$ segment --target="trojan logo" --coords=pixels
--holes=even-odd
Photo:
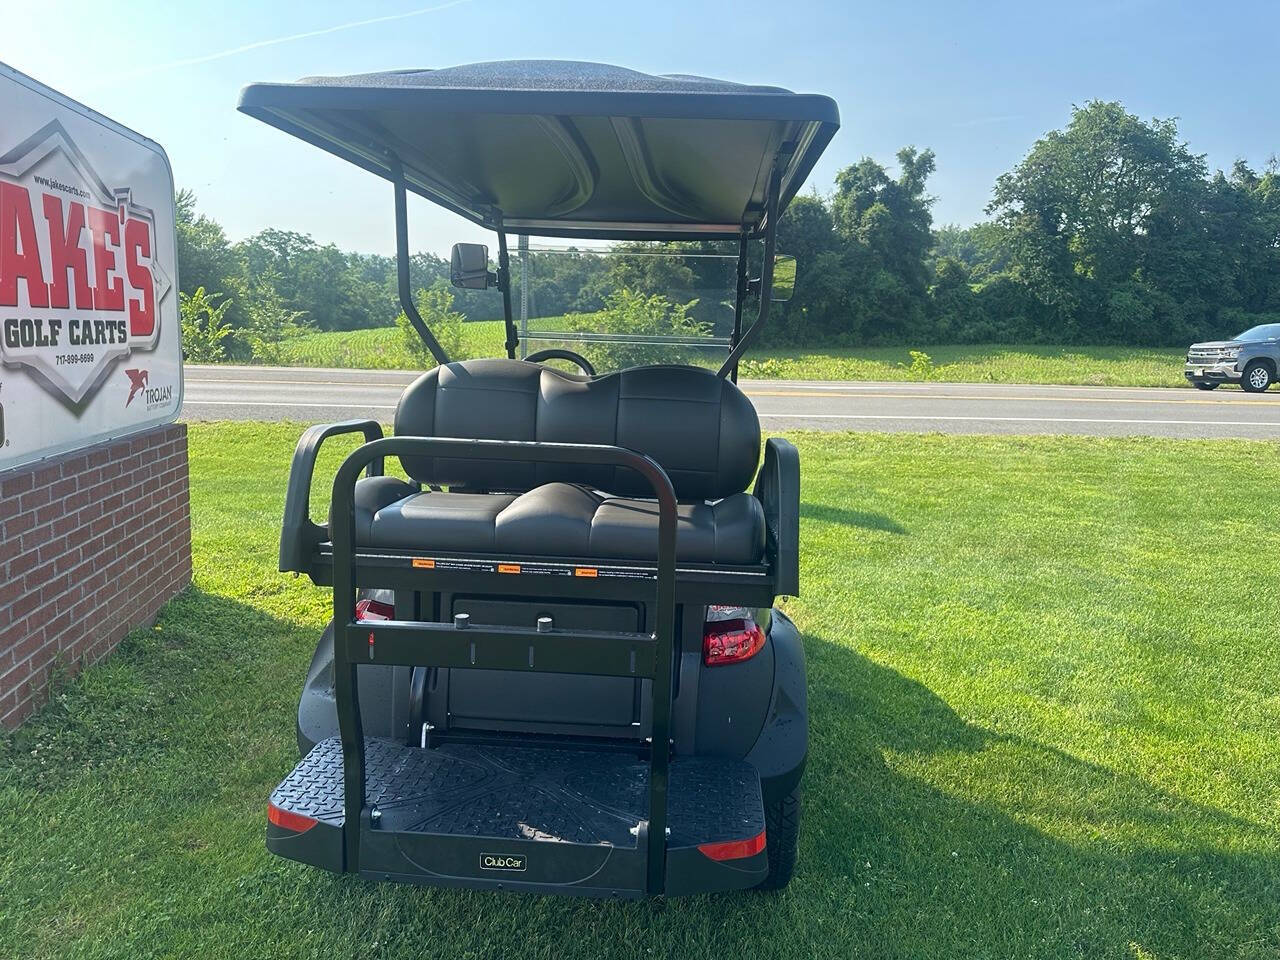
[[[160,333],[160,308],[173,286],[157,259],[157,238],[154,212],[133,202],[130,186],[108,187],[59,123],[54,120],[0,156],[0,357],[6,365],[27,367],[49,391],[78,407],[97,392],[113,362],[134,352],[154,350]],[[140,387],[131,384],[130,401]]]
[[[125,404],[126,408],[130,405],[137,394],[147,386],[149,375],[147,370],[143,369],[126,369],[125,373],[129,380],[130,384],[129,392]]]

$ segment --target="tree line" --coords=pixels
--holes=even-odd
[[[933,151],[906,147],[898,152],[896,175],[868,157],[838,172],[832,193],[797,196],[779,223],[778,249],[799,259],[795,297],[766,332],[766,343],[822,347],[890,344],[1013,343],[1172,345],[1231,334],[1257,322],[1280,322],[1280,169],[1273,157],[1260,172],[1238,160],[1228,172],[1214,171],[1180,139],[1175,120],[1142,120],[1114,102],[1094,101],[1073,109],[1069,124],[1035,141],[1025,158],[995,182],[985,221],[966,227],[933,224],[928,183],[937,163]],[[303,329],[344,330],[393,324],[399,312],[394,258],[341,251],[300,234],[271,228],[233,245],[215,220],[196,212],[194,195],[184,191],[178,196],[179,270],[187,313],[198,289],[203,288],[207,311],[220,309],[225,353],[269,359],[270,343]],[[534,255],[529,292],[536,315],[597,311],[618,285],[687,302],[700,323],[724,326],[724,299],[706,295],[713,288],[732,293],[733,281],[724,261],[558,255],[539,263]],[[469,321],[501,317],[501,299],[494,292],[453,290],[452,309]],[[413,256],[412,275],[419,290],[447,287],[448,262],[421,252]]]

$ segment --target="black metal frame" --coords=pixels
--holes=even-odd
[[[745,296],[745,288],[740,281],[737,307],[735,311],[735,326],[734,343],[727,358],[717,372],[717,376],[723,378],[731,374],[736,383],[738,365],[741,358],[760,334],[769,317],[772,299],[770,293],[772,286],[782,173],[794,151],[794,145],[787,144],[781,149],[770,173],[770,180],[766,195],[766,211],[764,225],[764,246],[761,277],[759,284],[759,302],[757,318],[750,328],[739,336],[741,303]],[[745,243],[740,255],[740,279],[743,275],[745,251]]]
[[[304,432],[297,443],[291,464],[283,518],[279,565],[282,571],[301,571],[310,567],[316,550],[320,544],[328,539],[328,530],[310,520],[310,490],[315,463],[321,446],[328,437],[358,432],[362,433],[367,443],[384,437],[378,421],[357,419],[327,424],[312,425]],[[367,476],[382,475],[384,466],[382,458],[368,462]]]
[[[519,344],[519,337],[514,323],[510,289],[510,279],[509,258],[506,231],[500,228],[497,232],[498,238],[498,285],[503,297],[504,327],[506,333],[505,346],[508,358],[514,359],[516,349]]]
[[[388,162],[392,175],[395,203],[395,221],[397,249],[398,292],[402,308],[410,322],[437,362],[442,365],[449,362],[449,358],[420,315],[413,301],[410,278],[410,258],[408,241],[406,188],[402,163],[394,154],[388,154]]]
[[[349,455],[334,476],[331,529],[334,590],[334,671],[335,695],[344,760],[344,849],[348,870],[360,870],[360,838],[365,806],[365,744],[361,723],[356,670],[360,662],[429,667],[478,668],[590,674],[652,679],[649,818],[640,831],[646,850],[646,893],[660,895],[665,885],[666,809],[676,604],[676,497],[668,475],[652,458],[615,446],[411,437],[373,439]],[[483,625],[465,626],[419,621],[360,621],[356,619],[357,557],[355,546],[355,484],[362,471],[389,456],[448,457],[621,466],[635,470],[651,484],[659,509],[654,616],[651,633],[548,630]]]

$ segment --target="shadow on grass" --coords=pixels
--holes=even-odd
[[[805,501],[801,501],[800,516],[805,519],[845,526],[854,526],[899,535],[907,534],[906,528],[888,516],[877,512],[856,510]]]
[[[299,625],[273,616],[252,605],[211,593],[193,584],[164,606],[156,626],[133,630],[107,658],[87,668],[53,692],[48,702],[21,726],[0,739],[0,770],[18,774],[28,785],[53,790],[90,769],[151,761],[165,751],[200,744],[259,703],[274,701],[278,688],[271,682],[284,670],[296,675],[297,686],[287,695],[296,698],[307,668],[305,632]],[[292,721],[287,713],[262,719],[287,731]]]

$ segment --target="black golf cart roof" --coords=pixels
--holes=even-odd
[[[774,162],[782,164],[779,210],[794,196],[839,125],[837,106],[827,97],[684,75],[654,76],[614,66],[582,62],[533,60],[472,64],[436,70],[409,70],[340,77],[314,77],[290,84],[252,84],[243,91],[238,109],[392,181],[400,164],[407,189],[484,226],[517,234],[606,239],[727,238],[760,233],[764,225],[768,184]]]

